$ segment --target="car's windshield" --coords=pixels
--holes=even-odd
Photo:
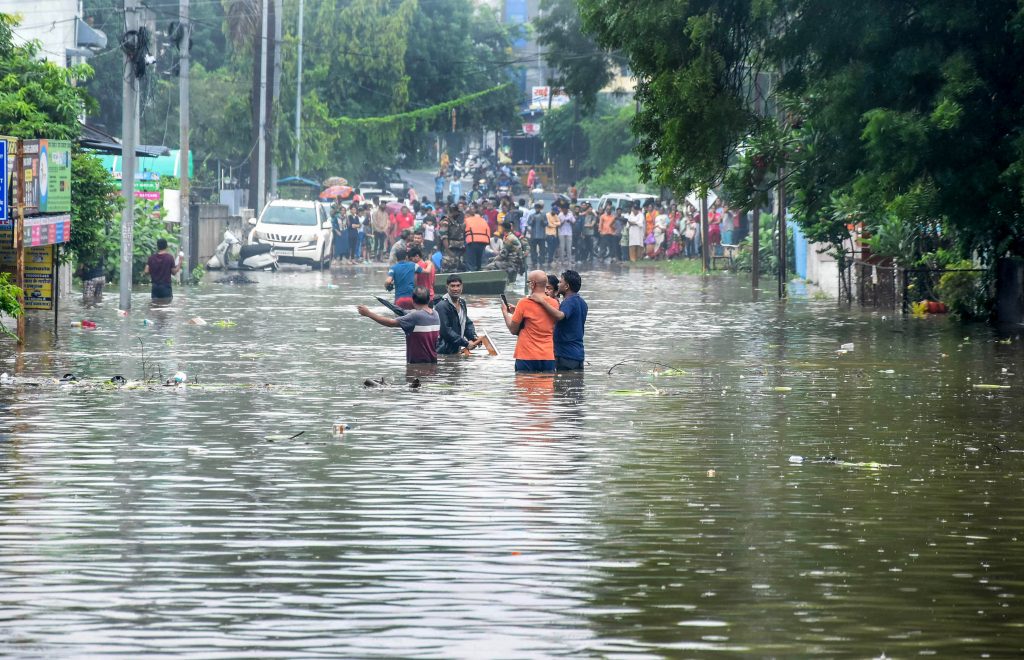
[[[317,222],[316,213],[314,207],[275,206],[266,207],[261,220],[262,223],[284,225],[317,226]]]

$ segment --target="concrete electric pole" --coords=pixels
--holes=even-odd
[[[264,206],[266,198],[266,167],[267,149],[266,138],[267,106],[266,108],[268,65],[267,61],[269,36],[268,31],[268,24],[269,0],[262,0],[261,7],[261,30],[259,103],[258,146],[257,198],[252,205],[255,213],[258,217]]]
[[[303,45],[303,26],[304,0],[299,0],[298,33],[297,76],[296,107],[295,116],[295,142],[294,165],[294,176],[300,176],[301,127],[302,89]]]
[[[188,283],[191,279],[191,271],[194,266],[191,262],[190,176],[189,168],[190,98],[190,57],[191,29],[189,15],[189,0],[180,0],[179,25],[180,40],[178,44],[179,54],[179,145],[180,209],[180,248],[184,255],[182,259],[183,280]]]
[[[124,204],[122,215],[119,282],[119,309],[130,312],[133,274],[134,177],[136,168],[135,154],[138,137],[136,133],[136,119],[138,115],[138,100],[137,77],[140,59],[144,63],[145,54],[138,51],[145,47],[145,41],[139,30],[138,0],[124,0],[125,30],[122,45],[126,57],[123,73],[122,124],[122,195]]]

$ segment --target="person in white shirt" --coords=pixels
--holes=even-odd
[[[627,222],[629,256],[631,263],[639,260],[643,252],[644,232],[646,222],[639,203],[635,203],[630,213],[626,216]]]

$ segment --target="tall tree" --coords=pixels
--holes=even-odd
[[[621,67],[622,59],[611,49],[600,46],[594,38],[583,30],[579,6],[575,0],[541,0],[539,16],[533,22],[539,44],[545,48],[545,58],[556,73],[550,82],[554,85],[565,89],[585,115],[592,113],[596,106],[598,93],[612,81],[615,69]]]

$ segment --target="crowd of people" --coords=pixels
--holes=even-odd
[[[702,246],[699,212],[687,202],[681,209],[676,203],[661,201],[636,202],[631,206],[595,208],[588,202],[577,202],[565,195],[547,205],[539,201],[529,204],[524,197],[516,201],[507,197],[471,201],[463,197],[447,203],[412,202],[406,205],[336,202],[332,208],[335,259],[344,264],[374,261],[396,263],[397,249],[418,245],[423,259],[433,261],[436,272],[503,270],[513,279],[530,268],[545,268],[617,262],[701,257]],[[709,208],[707,242],[714,254],[721,254],[721,246],[737,244],[746,233],[740,216],[720,203]]]
[[[584,336],[588,305],[580,294],[582,278],[575,270],[564,270],[559,278],[540,270],[534,270],[527,274],[527,294],[512,307],[502,295],[501,310],[508,331],[517,338],[514,355],[516,372],[535,373],[583,370],[585,361]],[[412,268],[392,268],[389,272],[389,284],[408,289],[408,306],[394,307],[395,317],[378,314],[364,305],[357,306],[357,312],[383,326],[403,329],[405,337],[407,363],[412,364],[437,363],[439,354],[468,354],[483,343],[485,338],[478,336],[462,295],[463,281],[457,272],[447,276],[445,296],[434,298],[430,289],[414,283],[414,279],[420,272],[419,265]]]

